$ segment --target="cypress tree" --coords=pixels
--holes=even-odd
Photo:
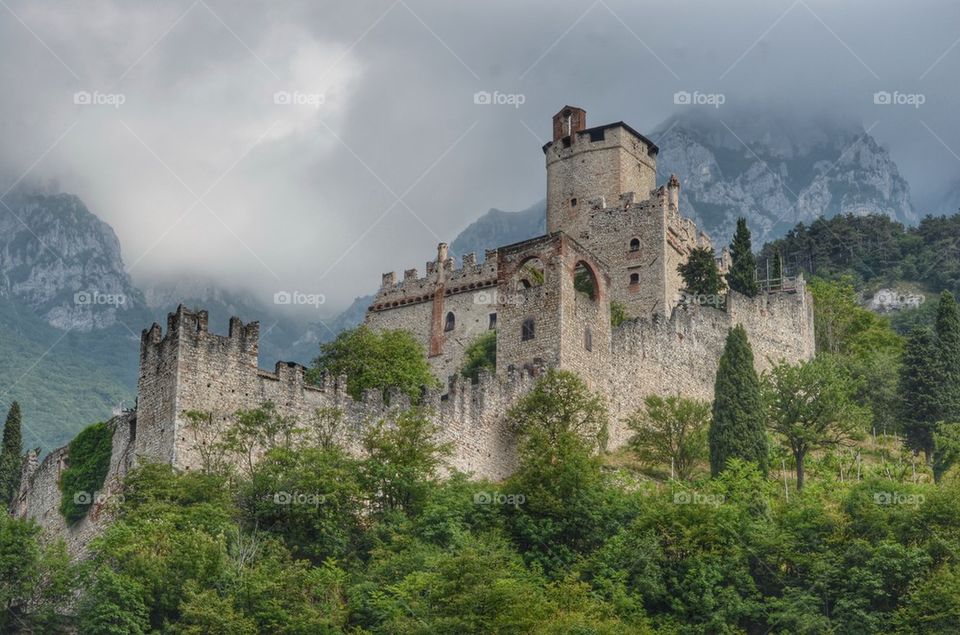
[[[927,328],[917,327],[909,334],[905,347],[899,374],[899,392],[902,398],[900,415],[907,446],[916,452],[922,451],[929,462],[934,448],[934,430],[942,406],[938,393],[938,360],[937,349],[933,333]]]
[[[940,405],[936,417],[937,421],[960,422],[960,315],[954,295],[947,290],[940,294],[935,323],[937,342],[936,369],[936,390]]]
[[[9,410],[4,426],[2,440],[2,450],[0,450],[0,503],[7,507],[11,502],[19,489],[22,456],[21,415],[19,403],[14,401]]]
[[[716,375],[712,422],[709,431],[711,474],[715,476],[722,472],[730,458],[737,458],[755,463],[765,475],[768,468],[768,447],[764,424],[759,379],[755,370],[752,350],[745,331],[740,324],[729,331]]]
[[[756,279],[756,260],[752,250],[751,234],[747,226],[745,218],[740,217],[737,221],[736,231],[730,247],[732,262],[731,267],[726,277],[728,287],[749,297],[755,297],[760,290]]]
[[[773,283],[773,288],[780,289],[783,285],[783,267],[782,258],[779,251],[775,251],[771,272],[771,281],[767,281]]]
[[[678,266],[678,270],[683,280],[687,291],[695,295],[718,296],[722,289],[723,283],[717,267],[715,253],[712,247],[699,247],[692,250],[687,261]]]

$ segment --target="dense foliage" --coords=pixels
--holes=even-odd
[[[731,459],[738,459],[754,463],[762,473],[766,474],[768,466],[768,444],[764,424],[760,384],[754,365],[754,356],[745,330],[740,324],[729,331],[716,375],[711,423],[708,434],[711,472],[715,477],[724,470]]]
[[[415,402],[419,400],[423,386],[434,386],[438,383],[431,373],[420,343],[407,331],[399,330],[377,332],[363,325],[354,329],[343,331],[332,341],[321,345],[321,352],[314,362],[311,376],[315,381],[322,372],[335,377],[346,374],[348,394],[359,400],[366,389],[379,389],[387,397],[390,389],[397,389],[406,394]]]
[[[127,476],[116,520],[93,545],[90,563],[70,566],[61,547],[40,548],[35,527],[25,521],[0,520],[0,599],[4,601],[3,629],[45,632],[74,628],[83,633],[515,633],[951,633],[960,629],[960,480],[950,471],[938,486],[889,469],[891,464],[865,463],[857,477],[844,476],[842,456],[832,449],[813,455],[807,488],[786,492],[748,463],[733,458],[717,478],[652,482],[625,468],[612,469],[596,449],[607,415],[582,383],[569,373],[553,372],[510,412],[520,436],[517,472],[502,484],[470,480],[455,471],[439,478],[446,450],[433,440],[435,431],[416,409],[371,429],[365,442],[370,455],[359,459],[328,443],[272,448],[250,473],[176,473],[167,466],[145,464]],[[661,420],[703,420],[702,405],[662,401],[647,413]]]
[[[697,247],[691,251],[687,261],[678,266],[678,270],[684,282],[685,290],[693,295],[716,296],[723,290],[724,286],[717,264],[715,253],[712,247]]]
[[[491,373],[495,371],[496,363],[496,330],[489,330],[474,340],[464,351],[464,361],[461,374],[475,382],[479,379],[480,371],[485,369]]]
[[[67,467],[60,476],[60,488],[62,496],[60,510],[66,521],[72,524],[81,519],[96,500],[101,490],[110,465],[112,446],[112,429],[105,423],[96,423],[82,430],[68,446]]]
[[[752,249],[751,233],[743,217],[737,219],[736,230],[730,248],[730,253],[732,261],[730,268],[726,276],[726,284],[732,290],[750,297],[757,295],[759,288],[756,271],[757,267],[757,262]]]
[[[829,279],[837,279],[844,275],[852,276],[858,288],[888,286],[903,281],[912,281],[932,290],[947,290],[960,295],[960,215],[924,218],[916,227],[906,227],[882,215],[855,216],[848,215],[817,219],[809,225],[799,224],[783,238],[765,245],[759,257],[761,264],[778,252],[783,256],[788,276],[800,271]]]
[[[21,430],[21,410],[18,402],[14,401],[11,405],[4,423],[2,438],[2,447],[0,447],[0,508],[6,508],[17,494],[20,482],[23,452]]]

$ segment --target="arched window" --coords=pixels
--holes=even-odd
[[[447,332],[454,330],[455,326],[455,317],[453,312],[448,312],[446,316],[445,321],[444,331]]]
[[[639,251],[640,247],[640,242],[638,238],[633,238],[630,242],[630,250],[631,252],[635,252]]]
[[[535,324],[533,318],[526,318],[522,324],[522,332],[521,337],[522,341],[527,341],[535,339]]]
[[[634,285],[639,283],[639,273],[631,273],[630,276],[630,285]]]
[[[597,280],[591,268],[587,266],[585,262],[581,261],[576,266],[574,270],[574,288],[578,293],[582,294],[592,300],[596,300],[598,295],[598,289]]]
[[[516,276],[517,290],[530,288],[539,286],[543,284],[545,279],[545,267],[543,263],[539,258],[533,257],[525,261],[518,269]]]
[[[584,346],[587,351],[592,351],[592,332],[589,327],[585,329],[584,338]]]

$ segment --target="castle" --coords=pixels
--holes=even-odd
[[[459,269],[443,243],[421,278],[416,268],[405,271],[402,282],[387,272],[364,322],[373,329],[408,329],[421,342],[435,376],[447,380],[441,389],[425,391],[423,401],[452,448],[451,467],[485,478],[502,479],[515,467],[514,438],[504,424],[505,411],[533,385],[544,367],[574,371],[605,398],[610,411],[610,449],[622,446],[630,436],[623,422],[651,394],[677,394],[711,400],[716,369],[729,327],[742,323],[748,333],[760,371],[780,360],[798,361],[814,355],[812,301],[801,277],[752,299],[731,291],[722,304],[685,298],[677,269],[695,247],[710,246],[710,239],[680,214],[678,178],[656,188],[656,145],[622,122],[587,128],[584,110],[567,106],[553,117],[553,139],[544,146],[547,172],[547,235],[487,251],[481,264],[473,254],[463,255]],[[359,401],[346,394],[346,377],[324,377],[318,386],[306,381],[303,365],[279,361],[271,372],[258,364],[259,323],[230,318],[227,336],[210,332],[207,311],[179,308],[168,316],[165,332],[157,323],[142,333],[137,407],[111,421],[114,437],[110,470],[102,497],[118,490],[123,474],[141,460],[161,461],[184,471],[200,467],[197,434],[187,424],[186,412],[205,411],[216,430],[229,423],[235,412],[273,402],[279,413],[309,424],[319,409],[336,408],[345,414],[340,440],[350,451],[361,452],[360,440],[368,423],[410,403],[400,394],[389,395],[389,406],[378,391],[368,391]],[[59,475],[69,460],[67,448],[59,448],[40,461],[35,452],[28,456],[14,512],[66,537],[73,550],[81,549],[99,527],[99,502],[79,524],[68,528],[59,514]],[[473,383],[457,375],[468,345],[490,329],[496,332],[496,370]],[[611,305],[627,318],[613,327]],[[729,259],[724,251],[719,264],[725,269]]]

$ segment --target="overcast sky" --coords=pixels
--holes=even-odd
[[[115,228],[134,281],[202,275],[269,294],[281,289],[326,295],[325,315],[378,286],[381,272],[419,266],[487,208],[521,209],[544,197],[545,182],[541,144],[548,139],[550,116],[566,103],[586,108],[591,125],[624,119],[640,131],[649,131],[678,108],[672,95],[678,91],[725,95],[719,116],[745,106],[797,113],[827,113],[856,118],[890,149],[919,202],[960,175],[960,2],[802,0],[655,3],[615,0],[591,2],[403,0],[319,2],[133,1],[40,2],[4,0],[0,3],[0,108],[3,131],[0,167],[15,178],[57,182]],[[922,96],[922,105],[874,105],[877,91]],[[477,91],[498,92],[504,104],[475,104]]]

